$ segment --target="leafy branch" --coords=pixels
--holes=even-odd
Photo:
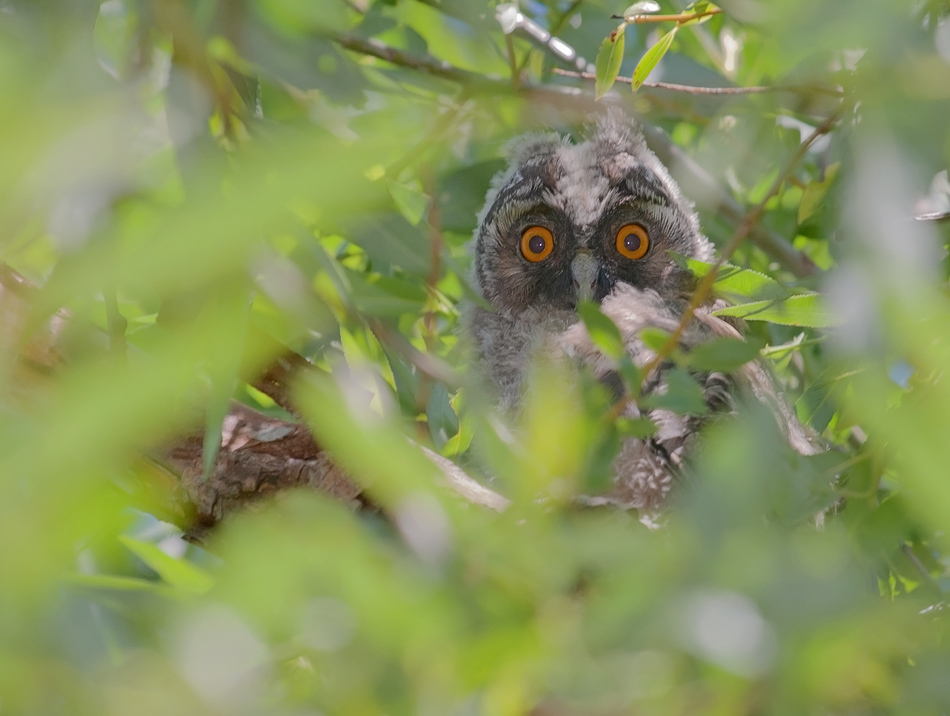
[[[488,76],[462,69],[429,55],[419,55],[392,47],[376,39],[368,39],[349,34],[334,34],[329,38],[350,51],[380,59],[389,63],[455,82],[465,88],[466,92],[458,97],[456,107],[461,108],[467,99],[481,92],[500,93],[514,93],[561,105],[568,101],[575,103],[584,115],[594,110],[589,98],[579,94],[576,88],[521,83],[516,91],[508,79]],[[729,223],[737,225],[742,221],[743,209],[728,192],[665,134],[641,120],[641,127],[651,148],[666,165],[674,167],[680,174],[679,179],[695,187],[699,203],[716,212]],[[778,233],[756,226],[750,236],[762,250],[799,278],[814,272],[814,265]],[[388,176],[395,177],[418,157],[428,144],[428,140],[424,140],[423,145],[415,148],[405,157],[389,169]],[[429,136],[440,134],[455,118],[454,111],[444,123],[440,122]]]
[[[618,27],[605,38],[600,47],[595,61],[596,75],[595,93],[598,99],[610,89],[618,76],[624,53],[625,32],[628,25],[669,21],[675,22],[674,26],[657,41],[643,56],[636,66],[630,81],[633,91],[639,88],[669,49],[678,30],[682,27],[707,21],[712,16],[719,14],[723,11],[707,0],[700,0],[691,4],[684,12],[673,15],[652,15],[659,10],[659,5],[651,0],[642,0],[630,6],[621,16],[611,16],[622,20]]]
[[[716,260],[700,280],[677,326],[649,362],[641,368],[641,384],[637,388],[637,393],[641,392],[643,385],[650,376],[673,352],[677,348],[684,333],[697,311],[710,297],[720,269],[731,257],[742,243],[751,233],[762,216],[769,201],[778,194],[783,184],[787,181],[812,145],[820,137],[831,131],[839,119],[843,111],[843,107],[839,107],[801,143],[796,151],[760,202],[748,213]],[[637,395],[629,394],[619,399],[608,413],[608,419],[613,420],[620,416],[629,402],[636,399]]]

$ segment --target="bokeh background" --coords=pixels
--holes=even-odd
[[[0,714],[254,714],[310,716],[321,714],[937,714],[950,712],[950,645],[947,640],[950,396],[950,297],[947,290],[950,193],[950,3],[797,0],[723,0],[722,13],[678,31],[666,55],[636,94],[620,80],[597,102],[594,79],[498,21],[511,7],[463,0],[0,0],[0,577]],[[660,530],[647,529],[633,514],[571,508],[570,495],[602,478],[618,427],[603,428],[604,396],[567,384],[551,365],[538,371],[522,425],[512,432],[478,409],[459,339],[459,305],[469,296],[467,240],[507,140],[529,129],[575,132],[608,103],[639,119],[650,142],[698,207],[704,230],[721,249],[745,232],[718,292],[744,308],[750,333],[802,421],[821,434],[829,450],[808,458],[793,453],[760,406],[746,406],[711,429],[690,481]],[[230,399],[290,420],[247,377],[285,349],[308,359],[315,374],[296,391],[303,423],[365,490],[374,508],[360,511],[311,491],[295,493],[225,521],[201,548],[183,540],[176,479],[149,456],[197,425],[215,438]],[[523,2],[519,11],[592,62],[625,8],[599,0]],[[513,503],[502,513],[469,504],[444,488],[416,445],[424,445],[493,482]],[[643,55],[672,24],[627,26],[620,76],[629,78]],[[657,81],[702,88],[761,87],[754,93],[657,88]]]

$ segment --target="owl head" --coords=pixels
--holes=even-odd
[[[713,247],[700,231],[694,211],[657,157],[648,149],[639,130],[619,113],[608,114],[587,132],[586,140],[575,145],[566,137],[550,134],[527,135],[509,145],[509,167],[494,179],[481,214],[474,244],[474,282],[481,295],[495,310],[514,317],[530,307],[571,311],[580,300],[602,301],[621,282],[642,289],[652,289],[665,298],[679,297],[689,285],[690,275],[674,263],[668,250],[705,261],[712,257]]]

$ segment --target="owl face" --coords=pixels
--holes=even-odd
[[[530,307],[555,310],[573,310],[580,300],[602,301],[621,282],[642,289],[653,289],[666,298],[677,296],[687,288],[690,276],[673,262],[668,250],[706,261],[712,257],[712,247],[700,232],[695,214],[661,163],[646,146],[638,130],[617,114],[602,119],[585,142],[575,145],[556,135],[529,135],[511,146],[509,168],[492,183],[476,234],[474,271],[477,288],[496,310],[514,317]]]

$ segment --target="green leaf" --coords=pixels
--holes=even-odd
[[[693,12],[696,16],[719,8],[707,0],[700,0],[689,5],[684,12]],[[678,23],[678,27],[684,27],[695,24],[700,24],[712,19],[713,15],[702,15],[704,16],[685,20]]]
[[[821,374],[804,392],[795,403],[796,412],[800,420],[820,433],[827,427],[837,409],[837,403],[842,394],[842,390],[857,372],[849,367],[843,367],[838,364],[832,366]]]
[[[182,591],[196,594],[200,594],[208,591],[214,583],[212,576],[205,571],[193,564],[182,559],[177,559],[167,554],[154,544],[138,540],[125,536],[119,536],[118,540],[155,572],[168,584]]]
[[[596,99],[600,99],[612,86],[618,74],[623,59],[626,23],[623,22],[603,40],[597,54],[595,65],[596,69],[596,76],[595,91]]]
[[[393,385],[397,399],[401,407],[406,414],[414,414],[418,412],[418,408],[416,396],[419,385],[419,380],[418,376],[407,363],[383,343],[380,347],[385,357],[393,379]]]
[[[406,185],[392,181],[387,182],[389,191],[397,208],[404,218],[413,226],[418,225],[424,215],[429,203],[429,197],[424,193],[417,191]]]
[[[635,68],[632,79],[632,90],[635,91],[639,88],[666,53],[670,47],[677,30],[679,26],[675,26],[659,39],[659,41],[645,53]]]
[[[440,453],[445,457],[451,458],[456,457],[464,453],[470,447],[474,434],[474,430],[463,421],[458,432],[447,441],[441,448]]]
[[[616,420],[617,428],[621,435],[627,437],[647,438],[655,434],[658,428],[655,422],[648,418],[631,418],[621,417]]]
[[[837,324],[837,318],[823,307],[819,293],[795,295],[783,300],[771,301],[760,301],[733,306],[715,311],[713,315],[741,317],[747,320],[760,320],[784,325],[814,327],[829,327]]]
[[[832,252],[832,242],[827,239],[818,238],[814,238],[802,235],[797,235],[793,240],[792,244],[795,249],[801,252],[811,260],[817,267],[823,271],[827,271],[836,265],[836,260]]]
[[[713,286],[717,294],[735,302],[749,302],[750,300],[783,299],[790,295],[789,289],[774,279],[763,273],[729,264],[723,264],[718,270]],[[700,261],[670,252],[676,262],[687,268],[697,277],[704,277],[711,269],[713,264]]]
[[[376,266],[381,262],[424,275],[430,270],[430,245],[428,233],[422,225],[412,226],[401,213],[394,211],[368,212],[356,217],[350,217],[344,235],[367,252]]]
[[[465,394],[463,390],[459,390],[449,403],[458,419],[458,431],[443,446],[440,452],[445,457],[456,457],[468,450],[474,436],[473,422],[463,414],[463,407],[465,403]]]
[[[686,364],[694,368],[710,371],[718,371],[727,372],[735,370],[758,356],[765,342],[752,338],[746,340],[724,337],[718,337],[706,343],[701,344],[693,348],[685,357]]]
[[[432,386],[426,411],[427,422],[433,443],[439,451],[452,435],[458,434],[459,426],[458,419],[451,405],[447,389],[442,383],[436,383]]]
[[[426,298],[425,289],[421,283],[401,278],[395,278],[373,275],[366,277],[356,272],[347,271],[346,275],[351,288],[351,296],[359,312],[377,316],[398,316],[404,313],[412,313],[421,311]]]
[[[620,359],[618,367],[618,371],[629,388],[633,387],[634,390],[638,390],[642,382],[642,371],[633,362],[625,350]]]
[[[646,326],[640,330],[638,335],[643,343],[649,348],[658,352],[662,350],[670,338],[670,333],[660,328],[652,326]]]
[[[167,597],[175,596],[174,592],[165,585],[159,582],[145,579],[131,577],[97,574],[68,573],[63,577],[70,583],[91,588],[125,592],[148,592]]]
[[[831,420],[837,408],[828,384],[814,384],[809,386],[795,404],[797,414],[802,423],[810,426],[819,433],[823,432]]]
[[[578,313],[585,326],[590,337],[595,346],[607,356],[616,360],[623,354],[623,341],[619,330],[613,322],[601,312],[597,305],[588,301],[582,301],[578,306]]]
[[[349,21],[348,9],[343,2],[332,2],[314,3],[307,0],[261,0],[257,6],[263,17],[279,29],[293,36],[300,34],[304,29],[312,29],[324,31],[342,31],[348,29]]]
[[[667,385],[667,392],[663,394],[652,394],[641,398],[639,402],[641,406],[651,409],[665,409],[681,414],[691,414],[696,415],[708,412],[708,407],[705,402],[701,388],[694,379],[686,370],[679,368],[674,368],[664,372],[663,376]]]
[[[841,164],[837,162],[828,166],[821,181],[813,180],[804,189],[799,205],[797,216],[797,223],[802,224],[814,214],[836,177]]]

